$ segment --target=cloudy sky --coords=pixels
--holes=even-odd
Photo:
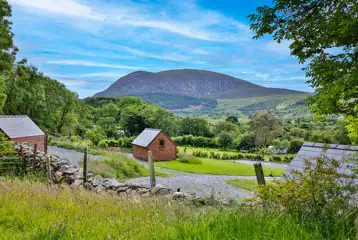
[[[25,57],[45,74],[62,82],[71,89],[78,92],[81,97],[87,97],[106,88],[120,77],[137,70],[157,72],[162,70],[187,68],[211,70],[227,74],[262,85],[270,87],[281,87],[306,91],[311,91],[305,80],[304,74],[297,60],[289,54],[288,42],[277,44],[268,37],[253,41],[247,16],[255,11],[258,5],[271,4],[271,0],[244,1],[232,0],[168,0],[137,0],[133,1],[121,0],[9,0],[13,10],[13,28],[16,44],[20,49],[19,57]]]

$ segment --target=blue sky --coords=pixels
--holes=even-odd
[[[312,91],[305,82],[305,75],[297,59],[289,55],[289,42],[285,41],[280,44],[275,43],[268,37],[258,40],[253,40],[247,15],[254,12],[257,6],[271,3],[271,0],[243,1],[225,0],[207,1],[175,0],[171,1],[149,0],[124,1],[120,0],[8,0],[13,8],[13,30],[15,34],[15,43],[20,49],[19,57],[25,57],[43,73],[62,82],[72,90],[77,92],[83,98],[105,89],[120,77],[137,70],[157,72],[162,70],[187,68],[211,70],[227,74],[268,87],[279,87],[307,91]]]

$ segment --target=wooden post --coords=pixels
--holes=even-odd
[[[36,160],[37,150],[37,144],[34,145],[34,150],[32,164],[32,170],[35,171]]]
[[[151,151],[150,151],[148,151],[148,159],[150,175],[150,185],[152,189],[156,184],[155,173],[153,158],[152,153]]]
[[[87,169],[88,153],[88,147],[86,147],[85,150],[84,154],[83,169],[83,182],[86,182],[87,180]]]
[[[47,156],[47,172],[48,184],[51,184],[51,178],[52,180],[51,175],[51,163],[50,158],[51,157]]]
[[[255,163],[254,166],[255,171],[258,184],[261,185],[265,185],[265,181],[262,165],[261,163]]]
[[[44,146],[44,150],[47,155],[48,151],[48,133],[46,130],[45,135]]]

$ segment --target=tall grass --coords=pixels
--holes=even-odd
[[[286,214],[270,213],[241,208],[210,208],[204,207],[198,208],[180,201],[173,201],[166,198],[141,198],[122,199],[114,196],[97,194],[85,190],[73,189],[67,187],[59,188],[49,188],[45,185],[28,181],[22,182],[18,180],[2,180],[0,188],[0,227],[1,239],[136,239],[269,239],[323,239],[314,222],[310,222],[310,231],[301,227],[296,218]],[[333,235],[331,239],[336,239]]]

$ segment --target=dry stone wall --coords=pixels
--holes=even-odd
[[[47,161],[50,160],[51,170],[51,183],[57,184],[66,183],[74,187],[82,187],[99,192],[106,191],[113,194],[117,194],[121,196],[132,195],[136,194],[143,195],[157,194],[158,195],[170,195],[174,199],[190,197],[184,193],[175,193],[170,189],[158,184],[151,190],[146,186],[133,184],[122,183],[115,179],[111,178],[105,178],[99,175],[95,176],[92,172],[88,171],[88,181],[84,183],[83,180],[83,169],[76,165],[72,165],[68,159],[63,159],[51,154],[46,154],[43,152],[38,150],[36,153],[36,157],[34,157],[34,149],[26,144],[19,143],[15,143],[14,147],[24,161],[27,171],[43,172],[47,173]]]

